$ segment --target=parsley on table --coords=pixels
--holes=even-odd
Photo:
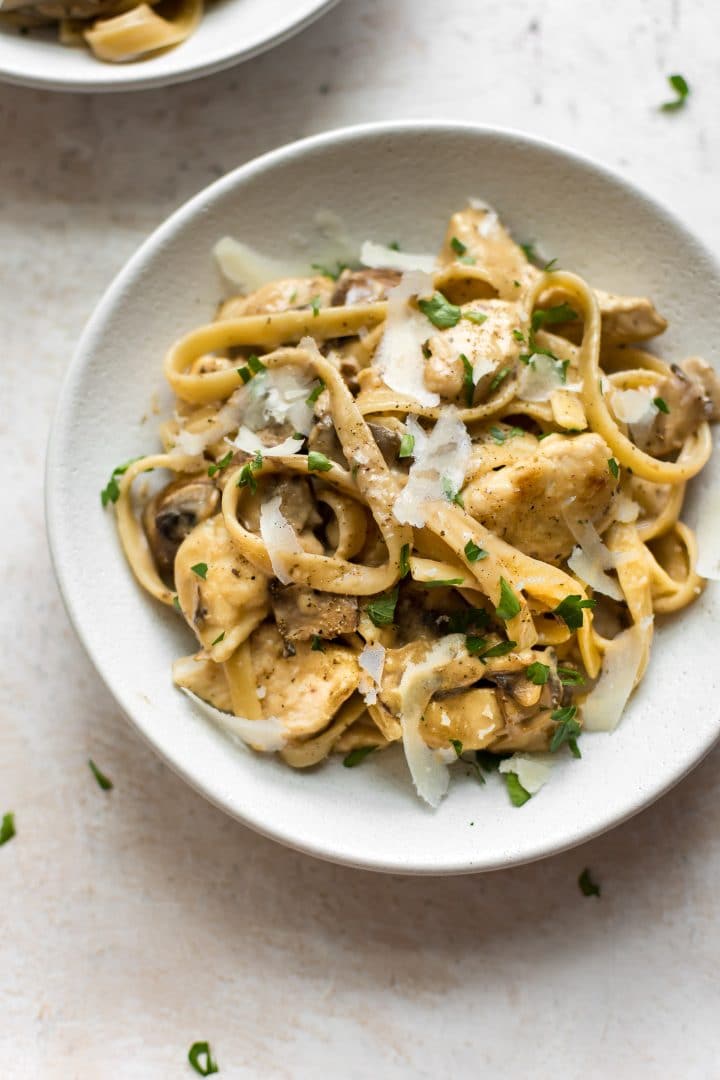
[[[210,1047],[208,1041],[200,1041],[192,1044],[188,1054],[188,1060],[195,1071],[201,1076],[205,1077],[219,1072],[219,1067],[212,1057]]]
[[[535,685],[545,685],[548,681],[550,670],[549,666],[537,661],[535,661],[526,668],[526,677]]]
[[[99,787],[104,791],[112,790],[113,786],[112,782],[97,766],[92,759],[88,759],[88,765]]]
[[[579,595],[574,594],[565,597],[553,610],[553,614],[557,615],[563,620],[570,630],[576,630],[580,629],[583,623],[583,613],[582,609],[593,609],[596,605],[596,601],[588,599],[584,599]]]
[[[464,550],[465,555],[469,562],[475,562],[488,557],[488,552],[477,545],[470,539],[466,544]]]
[[[676,98],[661,104],[660,110],[666,112],[673,112],[683,107],[690,93],[690,88],[685,78],[680,74],[672,74],[667,77],[668,84],[676,92]]]
[[[531,794],[523,787],[515,773],[509,772],[503,775],[508,793],[512,804],[516,807],[521,807],[531,798]]]
[[[405,458],[413,456],[415,441],[415,436],[406,432],[401,438],[399,446],[398,455],[399,458]]]
[[[504,621],[510,620],[519,614],[521,608],[521,604],[506,579],[500,576],[500,600],[495,610],[496,617]]]
[[[463,352],[459,355],[463,365],[463,387],[465,396],[465,400],[467,407],[471,407],[473,403],[475,388],[473,367],[468,358]]]
[[[3,815],[0,827],[0,847],[11,840],[16,834],[14,812],[8,812]]]
[[[307,458],[307,465],[308,471],[315,472],[326,472],[332,469],[333,463],[322,453],[315,451],[309,451]]]
[[[608,461],[608,466],[609,470],[613,477],[617,479],[619,475],[619,466],[617,460],[611,457]]]
[[[393,623],[398,596],[398,589],[397,585],[393,590],[383,595],[377,597],[368,603],[366,607],[367,614],[375,626],[380,627],[388,626]]]
[[[322,379],[318,379],[312,391],[306,400],[306,404],[311,407],[314,405],[325,388],[325,384]]]
[[[462,256],[466,254],[467,250],[467,246],[455,236],[453,236],[450,241],[450,245],[452,249],[457,255]]]
[[[217,462],[211,464],[208,468],[207,473],[209,477],[213,477],[217,473],[228,466],[232,462],[233,456],[233,451],[230,450]]]
[[[208,564],[204,562],[199,563],[194,565],[190,568],[196,575],[204,580],[206,580],[208,569]]]
[[[585,868],[580,874],[578,878],[578,885],[580,890],[585,897],[595,896],[599,898],[601,894],[600,886],[593,880],[589,868]]]
[[[550,752],[555,752],[566,743],[574,757],[578,758],[582,756],[577,743],[577,738],[581,733],[581,728],[576,719],[577,708],[574,704],[554,710],[551,714],[551,719],[557,722],[557,726],[552,736],[550,744]]]
[[[120,491],[117,478],[123,475],[132,464],[140,459],[140,457],[136,457],[116,467],[112,471],[110,479],[105,487],[101,492],[101,503],[104,508],[109,502],[116,503],[119,497]]]
[[[653,403],[657,409],[661,412],[665,414],[669,414],[670,409],[667,403],[664,398],[660,397],[656,397],[653,399]]]
[[[352,768],[358,765],[370,754],[378,748],[375,746],[367,746],[365,747],[358,747],[350,751],[343,759],[343,766],[347,768]]]

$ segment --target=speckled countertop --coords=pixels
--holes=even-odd
[[[428,880],[376,876],[327,865],[283,849],[227,819],[175,777],[131,731],[88,663],[70,628],[54,584],[43,529],[43,453],[52,410],[73,345],[101,292],[142,238],[182,201],[228,169],[287,140],[351,122],[424,116],[486,121],[554,138],[606,161],[659,196],[720,247],[717,41],[720,7],[710,0],[633,0],[594,4],[561,0],[346,0],[320,22],[270,54],[202,82],[133,95],[79,97],[3,87],[0,91],[0,314],[4,521],[0,536],[4,588],[0,717],[0,811],[15,810],[18,837],[0,849],[0,1071],[3,1078],[149,1080],[192,1076],[185,1054],[194,1039],[210,1039],[224,1078],[399,1077],[714,1078],[720,1075],[718,881],[720,877],[720,751],[653,808],[602,839],[543,863],[482,877]],[[670,116],[656,111],[670,71],[682,71],[696,90],[688,109]],[[582,898],[575,880],[587,864],[603,886],[601,900]],[[114,791],[100,792],[86,767],[90,755],[113,777]]]

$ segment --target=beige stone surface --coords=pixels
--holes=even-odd
[[[143,237],[184,199],[233,166],[295,137],[362,120],[428,116],[487,121],[550,136],[606,161],[666,200],[716,247],[720,244],[717,44],[720,8],[708,0],[608,0],[603,5],[535,0],[346,0],[306,33],[242,67],[194,84],[134,95],[80,97],[3,87],[0,91],[0,423],[3,499],[0,737],[0,811],[15,810],[18,837],[0,850],[0,1076],[9,1080],[147,1080],[192,1076],[185,1054],[194,1039],[210,1039],[224,1078],[504,1077],[658,1080],[720,1076],[718,879],[720,875],[720,752],[716,753],[659,804],[604,838],[544,863],[482,877],[428,880],[376,876],[327,865],[285,850],[224,817],[172,774],[126,725],[75,640],[54,585],[43,529],[43,451],[53,406],[74,343],[100,293]],[[696,92],[684,113],[659,114],[667,72],[684,72]],[[587,864],[602,884],[601,900],[582,898],[575,879]],[[101,793],[87,769],[89,755],[113,778],[114,791]]]

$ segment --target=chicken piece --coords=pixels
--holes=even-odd
[[[178,658],[173,664],[173,682],[179,687],[187,689],[215,707],[226,712],[233,712],[231,694],[223,665],[206,658],[202,652],[194,655]]]
[[[378,695],[379,702],[394,716],[398,716],[400,711],[399,685],[407,666],[421,661],[435,642],[429,639],[418,639],[400,648],[386,650],[381,689]],[[486,676],[487,667],[481,660],[467,653],[460,653],[442,672],[439,679],[438,692],[445,690],[456,690],[470,685]]]
[[[539,272],[527,259],[522,249],[518,246],[490,208],[469,207],[451,216],[444,245],[439,260],[441,269],[435,278],[436,287],[453,303],[462,304],[479,299],[498,296],[507,300],[513,300],[520,296],[525,287],[533,283]],[[457,253],[458,242],[466,248],[463,254]]]
[[[667,321],[659,313],[649,298],[617,295],[598,289],[593,290],[598,303],[601,317],[601,338],[603,346],[637,343],[653,337],[663,332],[667,327]],[[554,332],[577,343],[582,338],[583,321],[577,319],[572,321],[554,326]],[[542,294],[537,307],[548,308],[567,300],[567,294],[559,289],[550,289]]]
[[[273,715],[280,720],[289,737],[293,739],[312,736],[328,725],[341,705],[357,689],[360,673],[355,654],[348,648],[329,644],[324,647],[324,651],[314,650],[306,642],[297,642],[294,655],[286,656],[283,637],[272,623],[265,623],[254,631],[250,639],[253,669],[265,718]]]
[[[493,378],[504,368],[514,369],[523,346],[512,333],[521,329],[522,312],[516,303],[493,299],[466,305],[463,310],[472,313],[480,313],[487,317],[480,325],[462,317],[456,326],[430,336],[426,344],[427,355],[424,367],[424,381],[428,390],[438,393],[446,401],[457,401],[467,407],[465,369],[461,356],[465,356],[473,369],[473,404],[487,398]]]
[[[179,603],[184,616],[206,650],[222,635],[222,640],[213,648],[213,659],[225,660],[268,613],[270,607],[267,577],[237,552],[226,529],[222,515],[218,514],[198,524],[180,545],[175,560],[175,578]]]
[[[682,372],[701,386],[706,400],[707,419],[714,421],[720,420],[720,377],[714,368],[700,357],[692,356],[681,362],[679,366]]]
[[[331,300],[333,306],[368,304],[386,299],[388,291],[399,283],[401,275],[398,271],[379,269],[367,269],[355,270],[345,269],[340,276],[336,284]]]
[[[557,565],[570,555],[575,542],[565,518],[565,508],[571,509],[573,519],[591,521],[600,532],[608,522],[612,501],[618,482],[608,468],[610,450],[600,436],[594,433],[570,437],[553,435],[539,443],[536,452],[511,465],[484,475],[469,483],[462,492],[466,511],[497,535],[528,555]]]
[[[358,603],[356,597],[323,592],[307,587],[295,585],[284,586],[275,580],[270,587],[272,608],[279,631],[286,641],[308,641],[315,636],[326,639],[331,639],[343,634],[355,632],[358,624]]]
[[[431,701],[426,710],[421,727],[422,738],[432,748],[448,747],[451,739],[460,741],[464,750],[482,749],[490,745],[503,730],[504,721],[495,690],[491,688],[476,688],[460,693],[455,693]]]
[[[288,278],[270,282],[246,296],[235,296],[223,302],[219,307],[216,314],[216,320],[234,319],[244,316],[296,310],[310,307],[312,301],[316,301],[322,307],[330,305],[334,286],[334,282],[324,274],[305,278]]]
[[[681,368],[674,365],[672,375],[660,378],[652,389],[653,399],[664,402],[667,412],[663,409],[657,412],[650,424],[630,425],[630,434],[637,447],[655,457],[662,457],[680,449],[688,438],[702,422],[712,418],[714,411],[713,401],[707,397],[704,384],[698,379],[692,377]]]

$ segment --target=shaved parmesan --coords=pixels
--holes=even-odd
[[[420,726],[423,714],[432,694],[439,684],[439,674],[464,648],[465,639],[462,634],[448,635],[436,643],[421,662],[407,665],[399,685],[400,703],[400,716],[405,754],[413,781],[419,796],[432,807],[437,807],[447,791],[449,783],[449,771],[440,754],[428,747],[422,737]]]
[[[302,552],[303,550],[292,526],[281,512],[281,496],[277,495],[263,504],[260,511],[260,533],[270,558],[274,574],[284,584],[289,584],[292,580],[287,571],[288,557]]]
[[[720,581],[720,491],[712,487],[706,477],[702,479],[696,523],[696,535],[698,547],[698,555],[696,567],[697,573],[706,578]]]
[[[287,741],[281,720],[275,716],[254,720],[242,717],[217,709],[185,687],[180,689],[190,698],[203,713],[211,719],[223,730],[239,739],[241,743],[261,752],[274,752],[283,748]]]
[[[510,758],[502,760],[499,765],[499,772],[504,773],[514,773],[522,786],[530,795],[536,794],[548,780],[556,763],[555,755],[548,753],[538,753],[530,755],[515,753]]]
[[[179,454],[194,456],[202,455],[207,445],[206,432],[198,433],[185,430],[180,430],[175,438],[175,443],[172,451],[176,456]]]
[[[259,450],[266,457],[292,455],[299,450],[304,440],[301,436],[297,439],[294,435],[277,444],[268,446],[262,442],[258,436],[245,425],[241,425],[236,436],[230,443],[236,448],[252,454]]]
[[[562,366],[551,357],[536,353],[530,357],[521,374],[519,382],[518,395],[523,400],[531,402],[539,402],[548,401],[557,389],[565,386],[563,381]]]
[[[607,570],[614,569],[628,557],[626,553],[612,553],[602,541],[593,524],[589,521],[580,522],[572,520],[569,514],[564,517],[568,527],[579,545],[573,551],[568,561],[568,566],[583,582],[594,590],[619,601],[624,601],[624,595],[617,581],[608,576]]]
[[[256,431],[273,421],[279,424],[289,423],[295,431],[308,434],[312,426],[314,415],[313,410],[307,403],[307,399],[312,391],[315,380],[293,365],[287,365],[262,372],[253,377],[241,391],[246,393],[246,404],[242,419],[251,430]]]
[[[605,652],[600,676],[596,685],[587,697],[583,706],[583,723],[585,730],[611,732],[616,728],[637,679],[641,663],[652,633],[652,618],[647,618],[621,633],[610,643]]]
[[[386,650],[380,643],[373,645],[366,645],[358,657],[358,663],[364,673],[361,677],[358,689],[363,694],[366,704],[377,704],[377,689],[380,685],[384,666]]]
[[[426,522],[426,503],[433,500],[446,499],[449,491],[458,492],[463,484],[472,449],[470,437],[455,407],[450,405],[442,408],[431,434],[414,445],[414,461],[409,473],[407,484],[394,504],[394,516],[400,523],[423,527]],[[408,417],[408,431],[412,418]]]
[[[275,259],[261,254],[247,244],[227,236],[217,242],[212,251],[221,272],[227,280],[241,288],[251,291],[271,281],[284,278],[306,276],[308,272],[307,263],[300,260]]]
[[[416,309],[409,306],[408,302],[411,297],[431,295],[433,287],[431,275],[416,270],[404,273],[400,283],[388,292],[388,307],[384,331],[375,356],[375,360],[383,380],[388,387],[416,401],[423,406],[437,406],[440,400],[439,394],[427,390],[424,380],[424,361],[422,346],[430,335],[431,328],[426,317]]]
[[[635,389],[619,390],[613,390],[610,399],[612,409],[617,419],[631,426],[647,427],[652,423],[659,411],[653,400],[656,388],[649,388],[644,390]]]
[[[203,453],[206,448],[217,442],[239,425],[243,413],[246,387],[242,387],[233,393],[224,405],[220,408],[212,422],[206,425],[204,429],[200,432],[181,430],[175,438],[175,444],[172,451],[172,455],[183,454],[199,455]]]
[[[477,227],[478,234],[483,238],[487,238],[497,227],[499,223],[499,216],[492,206],[483,200],[477,198],[471,197],[468,202],[472,209],[486,211],[485,216]]]
[[[403,252],[366,240],[361,246],[360,260],[363,265],[375,269],[386,269],[400,271],[420,271],[431,275],[435,269],[436,259],[434,255]]]
[[[616,498],[613,507],[613,513],[616,521],[622,523],[630,523],[634,522],[638,519],[640,512],[640,505],[621,492]]]

